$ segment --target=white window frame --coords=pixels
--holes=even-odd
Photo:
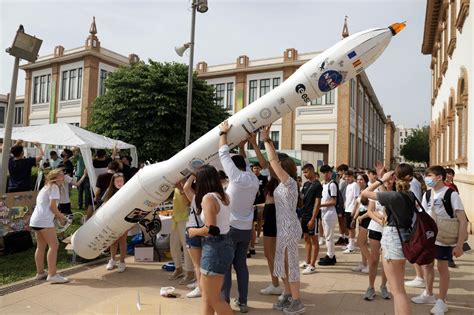
[[[214,95],[216,92],[216,86],[219,84],[224,84],[224,91],[223,98],[221,106],[225,109],[231,114],[235,113],[236,91],[236,87],[235,76],[230,76],[232,77],[228,77],[218,78],[206,80],[207,84],[213,86],[214,90]],[[232,83],[233,88],[232,103],[230,106],[228,103],[228,83]]]
[[[81,102],[82,98],[82,93],[84,86],[84,61],[77,62],[63,65],[61,65],[59,72],[60,76],[59,81],[59,94],[58,92],[59,99],[59,103],[72,103],[76,104]],[[70,84],[70,70],[76,70],[75,77],[75,85],[74,91],[76,95],[71,98],[69,94],[70,90],[69,88]],[[78,88],[79,82],[78,78],[79,68],[82,68],[81,87],[81,94],[77,95]],[[68,71],[68,77],[66,83],[63,87],[63,77],[65,71]],[[63,88],[65,89],[65,100],[62,99],[63,93]]]
[[[105,70],[107,73],[107,78],[109,74],[116,71],[117,69],[117,68],[105,63],[99,62],[98,77],[97,76],[98,81],[97,91],[97,96],[100,96],[101,86],[100,78],[101,72],[101,70]],[[104,93],[105,91],[105,85],[104,87]]]
[[[265,79],[270,79],[270,89],[268,93],[272,91],[273,89],[273,79],[278,78],[280,79],[280,85],[284,82],[283,77],[283,71],[275,71],[271,72],[268,72],[252,74],[247,75],[246,82],[246,94],[247,96],[245,100],[245,106],[249,105],[250,85],[250,81],[255,80],[257,80],[257,88],[256,97],[254,101],[260,98],[263,95],[260,95],[260,80]]]
[[[52,71],[51,67],[46,69],[38,70],[33,72],[32,75],[31,83],[30,100],[31,107],[32,109],[43,110],[49,110],[49,106],[51,97],[52,79]],[[49,91],[45,91],[47,96],[49,96],[49,100],[46,96],[45,98],[45,102],[40,102],[40,98],[37,103],[34,103],[34,91],[35,87],[34,84],[35,78],[38,77],[39,83],[39,89],[41,89],[41,85],[40,78],[42,76],[46,76],[46,90],[47,88],[47,76],[50,75],[51,79],[49,87]],[[39,98],[39,94],[38,97]]]

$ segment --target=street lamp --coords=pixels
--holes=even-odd
[[[175,51],[179,56],[183,56],[184,53],[189,47],[190,51],[189,61],[188,78],[187,100],[186,121],[185,142],[185,146],[188,146],[190,141],[191,116],[192,100],[193,71],[194,45],[195,29],[195,25],[196,11],[203,13],[208,12],[208,4],[207,0],[192,0],[192,9],[191,32],[191,38],[190,42],[183,45],[179,47],[175,47]]]
[[[30,35],[26,34],[22,25],[20,25],[17,31],[15,38],[11,47],[6,49],[6,52],[15,57],[12,78],[11,88],[8,101],[7,114],[5,125],[5,131],[3,143],[2,155],[0,169],[1,169],[0,188],[0,194],[6,193],[7,183],[7,175],[9,155],[10,153],[12,128],[14,115],[14,110],[18,77],[19,65],[20,59],[23,59],[32,62],[36,61],[42,42],[42,40]]]

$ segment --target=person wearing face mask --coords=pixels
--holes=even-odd
[[[443,314],[448,311],[448,307],[446,303],[446,298],[450,279],[448,266],[448,262],[453,256],[460,257],[463,253],[463,244],[466,237],[467,229],[467,220],[463,205],[458,193],[445,185],[446,173],[445,169],[441,166],[432,166],[426,170],[425,184],[432,189],[425,193],[422,200],[422,205],[433,218],[442,218],[446,219],[453,218],[458,218],[459,226],[457,241],[455,244],[446,244],[439,240],[439,232],[436,242],[436,254],[435,258],[439,275],[439,294],[437,300],[433,293],[434,271],[434,262],[428,265],[423,266],[424,277],[426,281],[426,289],[418,296],[411,298],[412,302],[419,304],[435,304],[431,311],[434,314]],[[444,227],[438,223],[438,227],[439,231]]]

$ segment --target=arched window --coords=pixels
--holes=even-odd
[[[463,165],[467,165],[467,155],[468,133],[468,76],[466,68],[462,66],[460,75],[458,80],[457,93],[457,100],[456,107],[458,122],[458,154],[457,163]]]
[[[449,23],[450,39],[448,47],[448,54],[451,58],[453,53],[456,46],[456,34],[457,36],[456,29],[457,8],[456,0],[450,0],[449,11]]]
[[[455,159],[455,148],[456,130],[455,121],[456,123],[455,102],[455,92],[453,88],[451,88],[450,91],[450,95],[448,103],[448,118],[449,140],[449,158],[450,164],[454,164],[453,163]]]

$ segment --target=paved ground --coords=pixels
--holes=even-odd
[[[132,257],[128,257],[126,272],[120,274],[115,271],[105,271],[105,265],[89,269],[70,276],[71,283],[63,285],[42,284],[0,297],[0,314],[161,314],[165,315],[176,314],[199,314],[201,299],[186,299],[185,294],[189,291],[185,288],[167,280],[169,273],[162,270],[162,263],[134,263]],[[378,295],[374,301],[368,302],[362,299],[368,284],[368,275],[350,271],[351,266],[355,266],[360,256],[359,254],[344,255],[338,247],[337,257],[338,265],[331,267],[320,267],[317,274],[301,276],[302,300],[308,306],[306,314],[393,314],[393,301],[384,301]],[[450,309],[449,314],[474,314],[474,252],[472,251],[457,260],[459,268],[451,269],[451,287],[448,301]],[[259,245],[257,255],[249,261],[251,278],[249,297],[250,314],[263,314],[270,315],[283,313],[270,309],[276,297],[259,295],[259,290],[267,286],[269,282],[267,265]],[[159,288],[170,285],[177,286],[178,298],[164,298],[159,295]],[[413,314],[429,314],[430,306],[413,305]],[[418,294],[422,290],[408,288],[409,297]],[[407,278],[413,277],[413,270],[407,264]],[[140,298],[141,310],[137,309],[137,294]],[[303,257],[303,247],[301,246],[299,257]],[[474,245],[474,239],[472,235],[469,242]],[[235,281],[232,294],[235,296]],[[375,286],[379,287],[379,278]],[[326,252],[324,246],[321,252]]]

